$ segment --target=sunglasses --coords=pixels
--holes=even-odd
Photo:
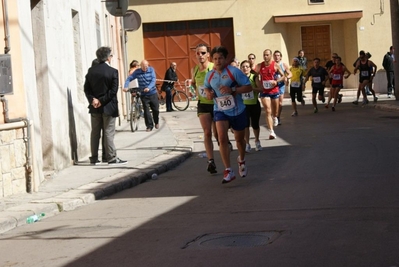
[[[197,55],[204,55],[208,52],[196,52]]]

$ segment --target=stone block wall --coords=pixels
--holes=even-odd
[[[25,129],[19,128],[21,129],[4,130],[0,131],[0,198],[22,193],[26,193],[25,162],[26,164],[26,146],[24,142],[24,137],[23,130]]]

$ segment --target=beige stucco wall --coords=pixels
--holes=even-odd
[[[357,57],[359,49],[369,51],[378,68],[381,68],[382,58],[391,44],[391,31],[389,2],[385,1],[384,14],[375,16],[375,22],[372,26],[373,14],[380,12],[380,1],[371,0],[357,1],[336,0],[332,1],[325,1],[326,4],[308,5],[308,0],[277,0],[267,1],[249,0],[241,1],[223,0],[187,2],[175,1],[148,1],[130,0],[130,9],[136,10],[140,14],[143,23],[225,18],[233,18],[235,38],[235,54],[238,59],[244,59],[251,51],[257,55],[257,62],[260,62],[262,53],[265,48],[283,51],[283,61],[289,62],[287,60],[297,55],[297,51],[301,48],[300,31],[301,26],[327,24],[331,25],[331,45],[332,51],[337,52],[345,63],[350,66]],[[352,19],[341,21],[305,22],[297,23],[275,24],[272,16],[340,12],[363,11],[363,17],[359,20]],[[137,40],[143,40],[142,28],[137,31],[128,33],[128,60],[136,59],[140,60],[144,57],[143,43]],[[346,81],[348,87],[356,86],[358,77],[352,77]]]

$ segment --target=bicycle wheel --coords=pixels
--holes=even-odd
[[[175,108],[180,111],[183,111],[187,109],[189,105],[189,101],[190,101],[186,93],[182,91],[176,90],[174,91],[172,98],[172,103]]]
[[[130,114],[130,127],[132,132],[135,132],[138,128],[139,112],[139,111],[136,106],[136,101],[133,103],[132,104]]]

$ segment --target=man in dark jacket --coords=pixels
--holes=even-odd
[[[170,66],[167,70],[165,74],[163,85],[162,84],[161,90],[166,92],[166,108],[167,112],[169,112],[174,111],[172,107],[172,94],[171,89],[172,89],[174,85],[174,81],[178,81],[178,76],[177,78],[176,70],[177,66],[175,62],[172,62]]]
[[[95,52],[99,63],[91,67],[88,71],[84,86],[84,91],[89,103],[89,112],[91,115],[91,155],[90,160],[91,164],[99,164],[98,156],[99,142],[101,134],[101,130],[103,130],[104,146],[106,159],[110,165],[115,164],[126,164],[127,162],[118,158],[114,142],[116,117],[119,117],[117,95],[119,82],[118,77],[118,71],[110,66],[110,62],[112,58],[110,47],[101,47]]]
[[[392,94],[394,90],[394,82],[395,84],[394,77],[394,48],[392,45],[390,48],[390,51],[385,54],[383,60],[382,64],[386,72],[387,80],[387,88],[388,98],[391,98]]]

